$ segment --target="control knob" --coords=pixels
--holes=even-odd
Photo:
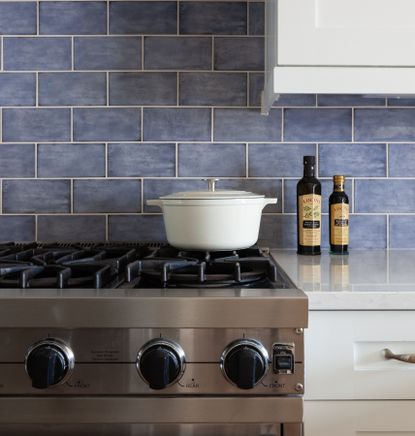
[[[222,354],[221,359],[221,368],[224,375],[231,383],[242,389],[251,389],[256,386],[266,374],[269,364],[269,358],[268,353],[264,346],[259,341],[252,339],[238,339],[228,345]]]
[[[40,341],[32,345],[26,354],[25,363],[25,369],[32,381],[32,387],[39,389],[43,389],[64,383],[71,375],[75,363],[74,354],[71,349],[62,340],[49,338]]]
[[[137,356],[136,365],[139,374],[144,381],[149,385],[151,389],[158,390],[163,389],[173,384],[179,380],[183,374],[185,367],[185,353],[180,345],[172,341],[164,339],[156,339],[148,342],[142,347]]]

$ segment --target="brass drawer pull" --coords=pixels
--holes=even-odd
[[[384,357],[387,359],[394,359],[400,361],[410,363],[414,363],[415,365],[415,354],[395,354],[389,349],[387,348],[383,350]]]

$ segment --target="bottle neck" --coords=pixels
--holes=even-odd
[[[335,182],[334,185],[334,191],[337,192],[344,192],[344,182]]]
[[[315,167],[314,165],[308,164],[309,165],[304,165],[304,177],[315,177]]]

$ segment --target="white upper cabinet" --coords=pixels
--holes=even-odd
[[[266,80],[262,111],[267,112],[273,101],[281,93],[341,93],[376,94],[415,94],[415,0],[266,0]]]

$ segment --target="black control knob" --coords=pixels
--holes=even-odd
[[[70,375],[74,366],[74,355],[72,351],[66,344],[59,340],[55,339],[47,339],[34,344],[29,350],[26,356],[25,363],[25,369],[32,381],[32,387],[39,389],[45,389],[52,386],[64,383]]]
[[[226,348],[222,355],[221,362],[221,367],[224,374],[227,379],[241,389],[252,389],[266,374],[269,364],[268,352],[261,343],[253,339],[241,339],[233,342]]]
[[[147,342],[139,352],[137,356],[137,360],[136,364],[138,372],[145,382],[149,385],[151,389],[158,390],[163,389],[178,381],[184,372],[185,364],[185,355],[183,350],[179,345],[172,341],[160,339]]]

